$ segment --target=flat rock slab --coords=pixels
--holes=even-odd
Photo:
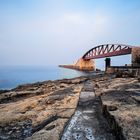
[[[102,110],[101,101],[99,97],[95,97],[95,93],[90,89],[94,88],[90,86],[93,86],[89,83],[86,83],[84,88],[80,95],[79,103],[74,115],[73,116],[66,127],[63,134],[61,138],[61,140],[113,140],[115,139],[113,135],[110,132],[109,126],[108,125],[106,121],[103,117],[102,114]]]
[[[89,101],[94,99],[95,98],[95,94],[96,93],[92,92],[83,91],[82,93],[81,91],[80,97],[79,104],[87,103]]]

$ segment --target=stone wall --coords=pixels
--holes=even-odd
[[[128,74],[132,75],[136,77],[140,76],[140,68],[128,67],[107,67],[106,72],[108,74],[116,74],[120,73],[124,74]]]
[[[132,65],[135,66],[140,66],[140,47],[134,47],[136,48],[132,48]]]
[[[89,59],[91,60],[85,60],[81,58],[82,59],[79,59],[75,65],[77,67],[81,70],[95,70],[95,64],[94,60]]]

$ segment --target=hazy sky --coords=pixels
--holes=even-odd
[[[117,43],[133,45],[140,45],[140,0],[0,0],[0,66],[7,65],[48,65],[69,64],[73,63],[79,58],[87,51],[93,47],[97,45],[108,43]],[[117,64],[126,63],[130,61],[130,57],[129,56],[118,59],[113,58],[113,64]],[[98,65],[102,65],[104,64],[98,61]]]

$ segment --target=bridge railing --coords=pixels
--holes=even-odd
[[[112,44],[107,44],[103,45],[100,45],[95,47],[91,49],[87,52],[86,52],[82,58],[86,60],[90,59],[94,59],[108,57],[122,55],[130,54],[131,52],[131,50],[132,46],[128,45]]]

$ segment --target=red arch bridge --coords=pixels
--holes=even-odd
[[[122,55],[132,54],[132,59],[131,63],[132,62],[131,66],[135,67],[139,67],[140,65],[140,47],[133,46],[121,44],[103,44],[105,45],[101,45],[94,47],[88,51],[73,65],[60,65],[60,67],[70,68],[80,70],[86,70],[88,71],[95,70],[95,65],[94,60],[97,59],[101,58],[105,58],[109,61],[106,61],[106,65],[110,65],[110,59],[107,58],[109,57],[110,57]]]

